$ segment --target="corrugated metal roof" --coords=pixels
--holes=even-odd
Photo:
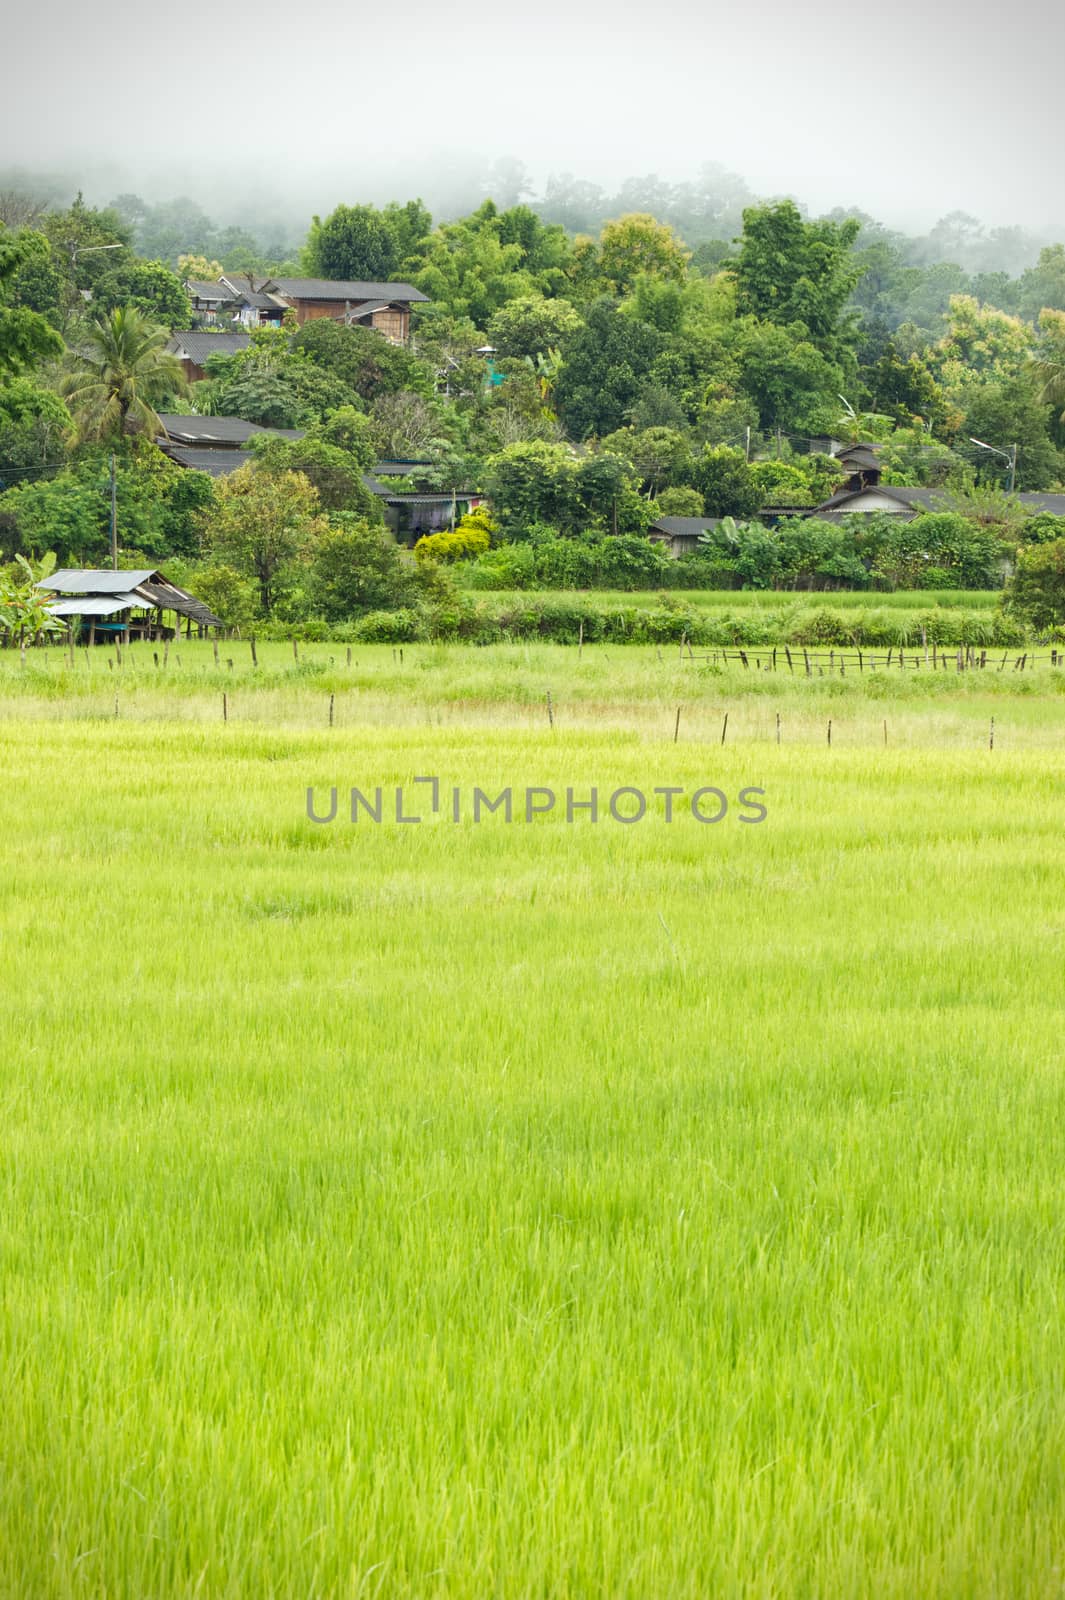
[[[167,434],[172,441],[179,444],[198,444],[207,445],[244,442],[253,434],[263,431],[259,425],[241,418],[225,416],[210,417],[181,414],[159,413],[159,418]]]
[[[163,447],[165,454],[177,464],[185,468],[202,471],[215,478],[228,475],[235,472],[254,459],[253,452],[237,448],[219,449],[208,449],[200,447],[187,447],[165,442]]]
[[[168,344],[168,351],[181,355],[202,367],[210,355],[232,356],[248,348],[251,342],[251,333],[229,332],[215,332],[196,330],[176,333]]]
[[[58,593],[100,595],[127,594],[141,584],[157,575],[154,569],[121,570],[101,569],[58,569],[39,583],[38,587]]]
[[[129,593],[108,597],[92,596],[70,599],[61,599],[50,603],[48,608],[52,615],[58,616],[79,615],[110,615],[133,607],[145,605],[144,599]]]

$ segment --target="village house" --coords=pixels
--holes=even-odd
[[[252,338],[248,332],[216,332],[200,330],[174,332],[166,348],[180,360],[185,380],[190,383],[198,382],[206,378],[206,362],[210,355],[233,355],[248,348]]]
[[[651,542],[665,549],[668,554],[675,559],[698,552],[700,536],[718,526],[720,519],[679,516],[663,516],[653,523],[648,531],[648,537]]]
[[[247,326],[279,325],[287,311],[293,311],[298,325],[325,317],[352,325],[371,327],[393,343],[404,344],[409,340],[411,305],[427,302],[428,296],[407,283],[277,277],[261,279],[224,274],[215,289],[228,297],[219,301],[214,311],[221,309]],[[198,302],[207,308],[209,301],[201,294]]]
[[[827,500],[815,507],[780,506],[764,507],[756,520],[770,527],[791,516],[837,523],[854,514],[886,513],[907,522],[923,511],[938,510],[950,492],[942,488],[919,486],[898,486],[883,483],[879,446],[868,442],[835,447],[835,453],[844,482]],[[648,537],[677,559],[698,550],[700,534],[718,525],[719,518],[661,517],[651,526]],[[1015,497],[1027,511],[1065,516],[1065,493],[1022,491]]]

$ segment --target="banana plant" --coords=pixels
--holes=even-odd
[[[55,569],[56,559],[54,552],[50,552],[35,565],[20,554],[15,555],[13,566],[0,573],[0,634],[5,642],[15,645],[38,642],[43,634],[62,631],[62,624],[51,612],[49,603],[51,596],[38,586]]]

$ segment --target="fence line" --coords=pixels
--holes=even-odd
[[[1065,650],[1052,649],[1048,654],[1027,651],[1014,655],[1011,665],[1008,647],[999,657],[998,649],[970,646],[942,649],[934,645],[927,648],[897,647],[867,651],[856,646],[816,650],[800,646],[722,647],[696,653],[689,647],[681,661],[742,665],[747,670],[781,671],[808,676],[847,672],[848,668],[862,672],[880,669],[953,671],[959,673],[972,670],[1023,671],[1045,663],[1054,668],[1065,667]]]

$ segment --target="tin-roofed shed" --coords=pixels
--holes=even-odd
[[[161,572],[148,569],[119,570],[101,569],[58,569],[37,586],[56,597],[48,603],[52,615],[66,619],[69,627],[87,621],[88,644],[94,643],[98,633],[106,637],[139,638],[167,638],[179,635],[183,618],[189,635],[225,625],[202,601],[168,580]],[[172,625],[165,622],[166,613],[172,614]]]

